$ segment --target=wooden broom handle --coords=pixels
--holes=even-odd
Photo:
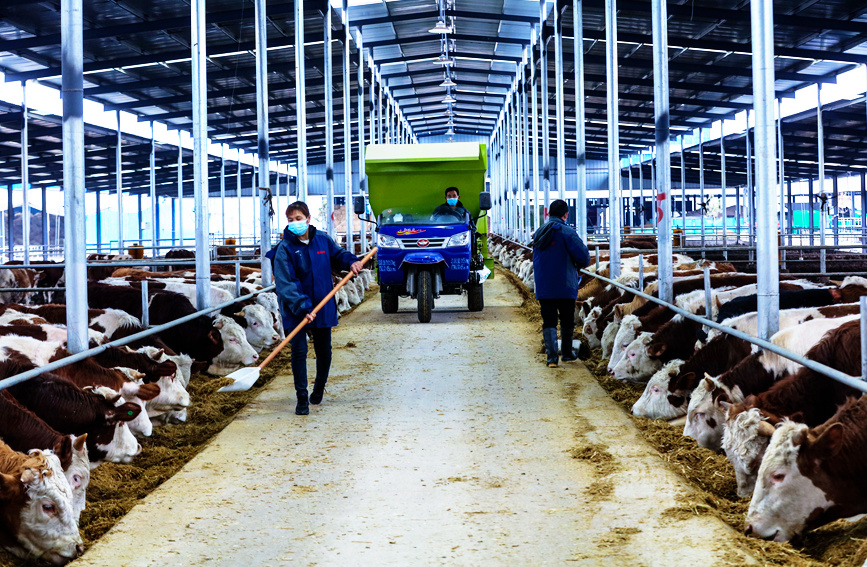
[[[262,363],[258,366],[260,370],[269,364],[273,359],[308,322],[306,316],[267,357]],[[310,313],[315,314],[335,295],[338,290],[342,287],[355,275],[350,271],[347,275],[342,278],[338,283],[314,308]],[[379,247],[374,247],[371,251],[360,260],[364,265],[377,251]]]

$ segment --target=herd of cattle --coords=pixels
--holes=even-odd
[[[285,336],[275,293],[263,292],[250,299],[234,303],[210,316],[202,316],[123,347],[111,347],[95,356],[0,390],[0,546],[22,557],[63,564],[84,552],[78,526],[92,469],[104,461],[127,463],[142,451],[137,437],[151,436],[153,425],[184,422],[191,402],[187,388],[192,374],[205,373],[222,376],[256,361],[261,350],[275,346]],[[92,347],[142,331],[142,282],[148,280],[148,314],[151,325],[161,325],[195,312],[195,272],[159,272],[107,266],[88,268],[89,339]],[[0,378],[9,377],[66,357],[66,312],[64,292],[50,290],[43,292],[0,292]],[[17,288],[63,286],[63,268],[36,269],[23,267],[0,269],[0,287]],[[235,266],[212,265],[210,305],[214,306],[236,300]],[[336,294],[339,314],[361,302],[374,276],[367,269]],[[262,289],[259,269],[242,268],[240,290],[245,295]],[[93,257],[88,260],[129,260],[129,256]]]
[[[735,469],[738,496],[751,499],[745,526],[748,535],[781,542],[833,520],[867,513],[867,496],[862,487],[867,468],[867,399],[860,391],[719,330],[706,333],[700,324],[596,278],[584,277],[576,302],[576,326],[583,320],[583,335],[592,348],[600,348],[614,378],[644,385],[644,391],[632,409],[633,415],[683,424],[683,434],[696,440],[700,446],[724,453]],[[780,284],[780,330],[770,339],[774,344],[855,377],[861,375],[860,348],[859,297],[867,294],[867,279],[851,276],[836,285],[823,286],[782,276]],[[695,263],[691,258],[675,256],[674,290],[677,307],[698,315],[706,314],[703,267],[711,268],[711,319],[754,336],[758,335],[756,275],[737,273],[732,265],[718,262]],[[492,235],[489,250],[506,266],[532,287],[532,251]],[[625,249],[618,283],[633,288],[638,287],[637,254]],[[644,257],[645,293],[658,297],[655,276],[657,257],[650,253]],[[608,261],[599,263],[599,276],[608,277]]]

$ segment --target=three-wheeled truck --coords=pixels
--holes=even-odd
[[[457,295],[466,292],[469,311],[481,311],[484,307],[483,281],[493,274],[493,260],[487,257],[487,222],[481,211],[491,208],[490,194],[485,192],[486,146],[478,143],[445,143],[405,145],[383,144],[367,146],[365,157],[369,201],[376,223],[377,264],[383,313],[397,313],[399,296],[417,299],[418,320],[424,323],[430,321],[435,299],[443,295]],[[445,204],[445,189],[457,187],[464,210],[440,206]],[[364,198],[355,198],[354,208],[357,215],[365,212]]]

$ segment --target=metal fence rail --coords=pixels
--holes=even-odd
[[[244,301],[264,292],[273,291],[276,286],[272,285],[254,292],[234,299],[225,303],[196,312],[167,323],[150,328],[138,333],[109,342],[68,357],[63,358],[40,367],[0,380],[0,390],[2,390],[48,372],[64,367],[89,357],[94,356],[114,346],[122,346],[150,336],[205,315],[221,310],[240,301]]]
[[[583,269],[579,271],[585,275],[596,278],[604,282],[665,307],[686,318],[741,339],[793,361],[821,374],[863,392],[867,392],[867,384],[862,377],[854,377],[832,368],[782,348],[768,341],[750,335],[695,314],[638,290],[592,272]],[[862,297],[861,305],[862,330],[865,322],[865,301]],[[517,245],[529,250],[527,246],[503,237],[499,237],[504,241]],[[862,369],[867,369],[864,362],[866,353],[862,349]]]

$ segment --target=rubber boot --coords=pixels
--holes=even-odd
[[[578,351],[574,350],[572,346],[573,342],[573,336],[574,328],[561,328],[561,356],[563,361],[567,362],[576,360],[580,357]]]
[[[315,380],[313,388],[308,401],[312,404],[317,405],[321,403],[325,389],[327,379],[323,380]]]
[[[309,407],[308,392],[305,388],[304,390],[296,390],[297,399],[297,403],[295,411],[296,415],[309,415]]]
[[[547,357],[547,366],[550,368],[557,368],[559,359],[558,354],[558,345],[556,328],[543,328],[543,335]]]

